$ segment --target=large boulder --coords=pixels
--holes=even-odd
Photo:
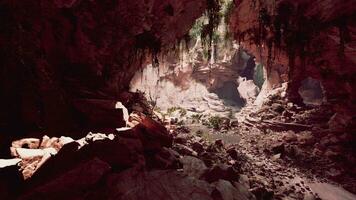
[[[87,192],[92,189],[90,187],[94,186],[104,175],[110,171],[110,165],[103,161],[97,158],[94,158],[87,161],[82,161],[75,167],[61,174],[56,177],[52,177],[49,181],[28,190],[25,194],[21,195],[19,199],[24,199],[22,200],[31,199],[54,199],[84,199]]]
[[[22,175],[17,164],[20,160],[18,159],[1,159],[0,162],[0,189],[1,199],[13,199],[22,191],[24,184],[24,180]]]
[[[113,174],[109,176],[106,185],[107,189],[104,198],[113,199],[118,199],[139,200],[143,199],[158,200],[164,199],[169,200],[183,199],[188,200],[212,200],[211,195],[212,189],[210,185],[203,181],[188,177],[178,172],[168,170],[145,172],[138,172],[134,170],[130,170],[117,174]]]

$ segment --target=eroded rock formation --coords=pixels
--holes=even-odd
[[[0,116],[0,126],[1,132],[11,135],[22,135],[26,133],[44,131],[49,135],[82,130],[120,127],[123,123],[117,120],[114,124],[112,118],[120,119],[120,111],[115,109],[115,102],[123,98],[122,92],[127,91],[131,78],[146,60],[146,55],[158,53],[162,47],[167,47],[183,37],[189,30],[195,19],[201,15],[206,6],[205,1],[201,0],[176,0],[98,1],[63,0],[49,1],[5,1],[0,2],[0,20],[2,25],[0,29],[0,58],[1,62],[0,83],[0,94],[2,109]],[[83,130],[84,135],[88,132]]]
[[[321,81],[328,102],[334,105],[334,110],[345,116],[353,117],[355,113],[355,82],[356,62],[355,57],[356,25],[354,20],[356,11],[353,0],[339,1],[327,1],[319,0],[311,2],[306,0],[291,1],[287,0],[264,1],[246,0],[235,1],[235,9],[231,18],[230,25],[234,34],[236,39],[243,43],[244,47],[254,54],[258,60],[267,66],[268,81],[271,85],[282,82],[288,81],[288,92],[289,99],[295,102],[300,102],[301,99],[298,93],[302,81],[310,76]],[[282,70],[284,79],[279,80],[272,74],[286,68],[289,70]]]

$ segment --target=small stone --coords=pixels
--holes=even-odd
[[[280,142],[281,143],[276,143],[272,145],[271,150],[274,154],[283,153],[285,152],[285,148],[284,144]]]
[[[272,156],[271,160],[275,161],[281,158],[281,153],[277,154],[276,154]]]
[[[214,166],[206,172],[203,176],[206,181],[210,183],[217,181],[220,179],[222,179],[230,181],[238,181],[239,179],[239,174],[233,167],[223,164],[219,164]]]
[[[224,142],[220,139],[216,140],[215,140],[214,144],[219,148],[223,148],[224,146]]]
[[[198,153],[189,147],[186,146],[181,144],[175,144],[174,149],[179,153],[183,155],[197,156],[198,154]]]
[[[285,141],[290,142],[292,142],[297,141],[297,137],[295,133],[293,132],[295,131],[289,131],[285,133],[284,133],[282,137]]]
[[[238,153],[236,149],[236,148],[233,147],[233,148],[228,149],[227,152],[231,158],[236,159],[234,160],[238,160]]]
[[[179,160],[183,163],[183,169],[184,173],[188,175],[196,178],[200,178],[208,168],[206,166],[203,161],[195,157],[189,156],[185,156]]]
[[[239,125],[239,124],[238,120],[234,120],[230,122],[230,126],[233,127],[238,127]]]
[[[302,200],[315,200],[315,196],[312,194],[308,193],[304,195],[304,199]]]
[[[194,142],[191,146],[193,150],[200,154],[204,151],[204,149],[203,145],[199,142]]]
[[[187,139],[186,137],[182,136],[178,136],[174,138],[174,142],[177,143],[182,144],[186,144],[188,140]]]

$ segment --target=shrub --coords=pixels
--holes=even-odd
[[[208,119],[208,120],[211,127],[215,129],[219,129],[220,127],[220,123],[221,125],[222,119],[218,116],[213,116]]]

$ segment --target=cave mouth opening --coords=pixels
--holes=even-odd
[[[242,49],[234,47],[228,52],[224,52],[225,56],[216,56],[217,60],[213,63],[195,59],[201,57],[203,52],[193,52],[189,50],[190,53],[183,52],[181,56],[178,60],[171,57],[161,58],[159,67],[150,64],[146,65],[142,70],[137,72],[131,81],[129,89],[133,92],[138,92],[143,94],[151,105],[154,111],[158,112],[165,116],[169,116],[186,121],[193,118],[204,118],[208,119],[214,117],[234,119],[236,114],[245,106],[252,103],[259,93],[264,82],[264,71],[262,65],[254,61],[254,56],[249,54]],[[191,61],[191,57],[195,57]]]
[[[231,33],[228,23],[234,4],[232,0],[227,0],[222,2],[219,9],[211,13],[207,12],[197,19],[191,28],[187,36],[190,40],[183,39],[175,45],[175,48],[169,50],[157,56],[151,56],[158,59],[159,66],[153,63],[144,65],[141,71],[136,72],[130,83],[130,91],[143,93],[147,100],[156,111],[164,115],[178,117],[184,119],[184,117],[191,118],[192,116],[219,117],[234,119],[236,114],[247,104],[252,103],[259,93],[263,84],[265,75],[262,65],[255,62],[255,56],[250,54],[239,45],[234,39]],[[211,20],[215,15],[219,16],[216,20],[213,27],[211,27]]]
[[[238,86],[238,85],[236,82],[232,81],[227,81],[223,83],[222,87],[216,89],[212,92],[218,95],[218,97],[224,101],[225,105],[236,107],[243,107],[246,103],[244,99],[243,100],[237,90]]]

